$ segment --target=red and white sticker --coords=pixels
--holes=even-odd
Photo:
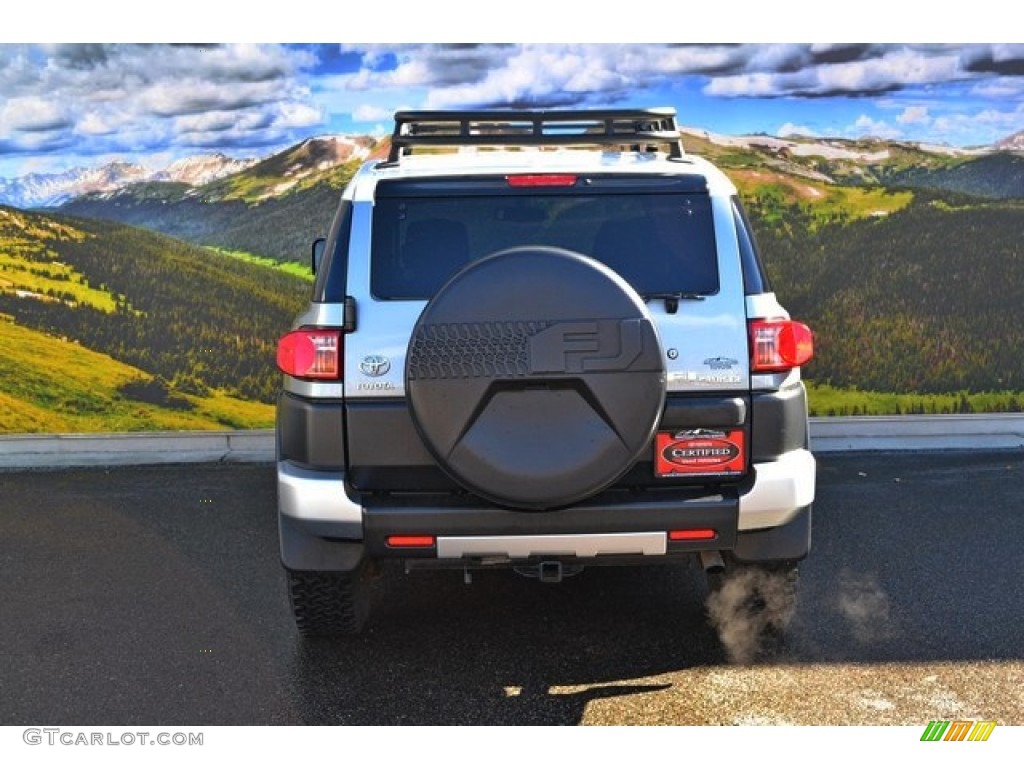
[[[746,461],[744,446],[744,434],[742,430],[725,431],[702,429],[693,429],[669,432],[658,432],[656,436],[655,453],[655,474],[659,477],[698,476],[719,476],[738,475],[744,473]]]

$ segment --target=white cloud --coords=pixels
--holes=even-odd
[[[120,151],[135,153],[162,141],[164,147],[190,147],[194,141],[214,142],[219,131],[226,149],[236,141],[247,145],[265,140],[281,141],[287,133],[323,123],[324,115],[303,82],[303,71],[316,63],[311,51],[285,46],[243,44],[205,47],[166,45],[78,45],[0,46],[0,147],[6,152],[23,152],[75,143],[76,154],[86,155]],[[275,132],[261,140],[260,131]]]
[[[818,134],[808,127],[788,122],[778,128],[777,135],[784,138],[794,136],[816,137]]]
[[[986,109],[970,114],[957,112],[937,117],[931,127],[935,139],[961,145],[993,143],[1021,130],[1024,125],[1024,103],[1017,103],[1013,109],[1006,110]]]
[[[590,99],[607,100],[609,96],[631,88],[636,89],[653,85],[666,77],[651,64],[652,56],[635,46],[544,46],[524,45],[503,60],[500,65],[487,71],[483,77],[430,89],[426,106],[434,108],[493,105],[506,106],[553,106],[582,103]]]
[[[453,46],[423,44],[397,47],[377,46],[347,46],[347,50],[362,55],[362,67],[344,78],[345,88],[362,91],[419,88],[427,90],[425,104],[440,107],[491,105],[603,103],[625,94],[672,83],[676,79],[690,74],[708,78],[703,88],[707,95],[729,97],[758,97],[856,95],[897,91],[906,87],[976,78],[976,68],[995,60],[1000,68],[1018,66],[1017,50],[999,51],[984,45],[967,58],[962,47],[943,45],[802,45],[760,44],[724,45],[544,44]]]
[[[280,100],[281,96],[274,82],[233,83],[228,85],[190,78],[176,81],[163,81],[143,89],[138,96],[139,105],[148,112],[159,117],[171,117],[186,114],[197,114],[212,111],[232,110]]]
[[[377,122],[383,120],[388,120],[392,118],[393,112],[387,109],[375,105],[363,104],[352,111],[352,119],[357,122]]]
[[[15,132],[42,132],[58,130],[68,127],[72,123],[65,110],[58,102],[35,96],[11,98],[0,107],[0,134]]]
[[[237,112],[225,110],[210,110],[210,111],[176,117],[173,122],[174,130],[181,133],[215,131],[225,131],[239,127],[240,118],[244,116]]]
[[[80,118],[75,127],[76,133],[88,136],[100,136],[112,134],[116,131],[116,127],[108,120],[106,116],[102,115],[97,112],[88,112]]]
[[[893,104],[873,106],[892,111],[886,122],[870,118],[880,113],[864,106],[862,120],[842,128],[855,114],[820,116],[812,105],[797,113],[766,111],[767,119],[794,119],[779,129],[779,134],[813,133],[801,121],[845,135],[903,136],[965,144],[1018,132],[1024,124],[1019,105],[1024,101],[1024,45],[794,44],[625,44],[343,45],[339,61],[359,63],[355,72],[323,73],[338,51],[326,52],[320,67],[313,48],[246,44],[209,47],[158,45],[0,45],[0,151],[10,155],[73,145],[76,155],[141,151],[155,146],[178,154],[193,147],[251,148],[301,139],[317,126],[350,119],[363,125],[386,124],[399,104],[421,107],[506,106],[551,107],[651,103],[651,98],[685,104],[685,94],[698,87],[711,97],[776,98],[858,97],[891,93]],[[969,102],[973,115],[958,116]]]
[[[762,71],[754,70],[710,79],[704,90],[709,95],[735,97],[827,96],[845,94],[857,95],[871,93],[883,93],[914,85],[945,82],[964,79],[968,76],[959,66],[959,57],[955,50],[927,50],[907,47],[865,52],[865,58],[837,62],[801,61],[798,57],[792,59],[792,64],[799,65],[794,69],[776,69],[769,67]]]
[[[932,121],[932,117],[930,116],[928,107],[922,106],[909,106],[904,109],[902,113],[895,118],[898,123],[905,125],[929,125]]]
[[[183,141],[204,146],[215,144],[218,138],[226,144],[244,144],[259,143],[259,137],[266,133],[281,137],[283,131],[299,128],[308,128],[322,124],[323,116],[320,110],[300,102],[284,102],[257,106],[236,110],[219,110],[179,116],[173,120],[174,131]]]
[[[275,105],[276,115],[272,122],[272,126],[277,129],[306,128],[321,124],[324,118],[320,109],[300,102],[283,102]]]
[[[862,137],[886,139],[892,139],[900,137],[902,133],[899,129],[883,121],[876,120],[866,115],[861,115],[853,124],[846,129],[847,133],[857,137]]]
[[[1004,100],[1024,100],[1024,77],[1000,77],[991,80],[987,80],[972,87],[971,95],[987,99]]]

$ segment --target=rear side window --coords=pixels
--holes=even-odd
[[[347,282],[348,252],[349,248],[352,216],[352,203],[347,200],[342,200],[334,219],[328,239],[328,246],[333,245],[326,253],[316,277],[313,293],[314,301],[339,302],[344,298]]]
[[[547,192],[539,188],[527,194],[507,194],[496,187],[460,195],[456,185],[447,185],[441,194],[378,197],[373,214],[371,290],[379,299],[427,299],[434,295],[451,275],[471,261],[508,248],[529,245],[553,246],[575,251],[600,260],[619,273],[641,295],[680,293],[709,295],[718,292],[719,280],[710,199],[705,192],[628,192],[614,186],[611,190],[592,193],[587,188]]]
[[[746,295],[754,295],[764,293],[771,290],[759,253],[754,237],[753,229],[738,197],[733,197],[732,201],[734,221],[736,229]]]

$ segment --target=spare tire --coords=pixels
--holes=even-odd
[[[666,373],[659,337],[644,302],[618,274],[594,259],[566,250],[535,246],[505,250],[473,262],[454,275],[426,306],[414,328],[407,355],[405,384],[411,416],[421,437],[442,468],[463,487],[499,505],[536,511],[570,505],[608,488],[631,467],[650,444],[664,405]]]

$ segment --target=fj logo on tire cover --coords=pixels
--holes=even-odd
[[[642,319],[621,320],[605,320],[582,322],[561,322],[552,325],[529,339],[531,373],[581,373],[589,371],[603,371],[626,370],[643,352]]]

